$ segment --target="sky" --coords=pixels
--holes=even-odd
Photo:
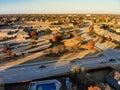
[[[120,0],[0,0],[0,14],[60,14],[75,13],[79,14],[83,13],[88,14],[96,13],[100,14],[98,13],[107,14],[120,14]]]

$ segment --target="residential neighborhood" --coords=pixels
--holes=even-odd
[[[22,0],[18,1],[14,0],[7,0],[5,1],[1,0],[0,3],[0,90],[120,90],[120,16],[119,0],[110,0],[109,2],[106,0],[102,0],[98,1],[94,0],[93,1],[87,0],[71,0],[68,2],[67,0],[63,1],[49,0],[44,1],[36,0],[35,1],[29,0]]]

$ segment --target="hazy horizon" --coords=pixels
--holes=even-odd
[[[55,0],[18,0],[20,1],[16,0],[0,0],[0,14],[120,14],[120,1],[118,0],[59,0],[61,1]]]

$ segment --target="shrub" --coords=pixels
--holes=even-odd
[[[45,29],[45,34],[51,34],[53,32],[49,29],[47,29],[46,31]]]
[[[81,67],[76,65],[77,66],[72,66],[71,71],[73,73],[79,73],[81,71]]]
[[[88,47],[88,49],[93,49],[95,45],[94,41],[92,40],[90,40],[87,45]]]

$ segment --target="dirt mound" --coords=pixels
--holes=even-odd
[[[71,38],[73,39],[68,39],[61,41],[63,42],[65,47],[70,47],[80,44],[80,41],[75,39],[76,38]]]

